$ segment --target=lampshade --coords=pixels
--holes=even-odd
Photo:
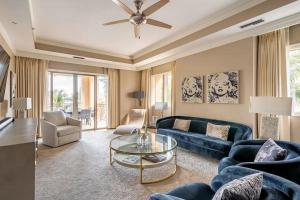
[[[250,99],[250,111],[251,113],[268,114],[279,115],[290,116],[292,113],[292,98],[290,97],[280,97],[260,96],[251,96]]]
[[[27,110],[32,108],[32,103],[31,98],[15,98],[13,101],[13,109],[16,110]]]
[[[136,91],[132,93],[132,97],[138,99],[143,99],[145,95],[144,92],[145,91]]]
[[[168,107],[168,103],[166,102],[156,102],[155,105],[155,109],[158,110],[166,110]]]

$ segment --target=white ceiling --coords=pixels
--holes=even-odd
[[[66,44],[118,54],[130,56],[151,45],[175,35],[201,21],[223,11],[249,2],[249,0],[223,0],[219,1],[215,0],[172,0],[166,5],[155,13],[151,15],[151,18],[160,20],[173,25],[173,29],[169,30],[148,25],[144,25],[141,30],[142,36],[140,40],[134,38],[133,27],[131,24],[127,23],[109,26],[102,26],[103,23],[115,20],[128,18],[130,16],[110,0],[64,0],[32,0],[33,25],[35,29],[34,34],[37,40]],[[146,0],[143,7],[144,9],[158,1],[156,0]],[[133,0],[121,0],[133,9]]]
[[[110,55],[126,58],[136,58],[154,50],[169,44],[174,41],[245,10],[265,1],[266,0],[173,0],[150,17],[170,24],[174,26],[172,30],[160,29],[146,24],[142,29],[142,39],[138,40],[134,38],[131,23],[104,27],[103,23],[128,17],[125,12],[110,0],[0,0],[0,34],[6,39],[16,55],[87,65],[137,70],[171,61],[176,59],[244,38],[254,36],[283,27],[299,24],[300,18],[300,0],[247,20],[193,41],[178,47],[170,49],[134,64],[123,63],[115,61],[85,57],[85,61],[74,59],[73,55],[35,49],[35,42],[39,42],[99,53],[106,52]],[[238,26],[260,18],[265,19],[264,23],[241,30]],[[146,0],[144,8],[158,1],[159,0]],[[132,7],[131,0],[121,0],[126,4]]]

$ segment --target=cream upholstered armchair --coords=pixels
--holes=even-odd
[[[139,129],[143,128],[143,127],[145,124],[146,113],[146,109],[132,109],[127,115],[125,124],[123,125],[118,126],[114,132],[114,134],[119,134],[121,135],[126,134],[130,134],[134,132]]]
[[[82,125],[81,121],[74,119],[70,117],[66,117],[62,111],[56,111],[54,112],[44,112],[44,118],[41,122],[42,137],[43,143],[44,144],[48,146],[55,147],[56,147],[69,143],[80,140],[81,138]]]

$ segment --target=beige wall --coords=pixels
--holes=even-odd
[[[250,38],[239,41],[190,56],[182,58],[176,61],[176,115],[182,115],[197,116],[201,117],[226,120],[243,123],[252,127],[253,123],[253,115],[249,113],[249,98],[253,93],[253,71],[255,64],[255,55],[254,51],[256,42],[255,38]],[[234,104],[208,104],[206,99],[207,83],[206,76],[204,79],[204,97],[205,103],[201,104],[190,104],[181,102],[181,82],[184,77],[199,75],[204,76],[211,73],[228,71],[230,70],[239,70],[240,76],[240,104],[232,105]]]
[[[130,109],[136,108],[140,107],[138,101],[130,96],[131,93],[135,91],[139,91],[140,89],[141,77],[141,73],[136,71],[120,70],[120,119],[122,124],[124,121],[126,116]]]
[[[4,99],[7,100],[8,106],[7,104],[8,108],[7,113],[2,113],[0,110],[0,118],[4,116],[14,116],[12,107],[11,109],[9,104],[10,94],[10,71],[15,71],[14,65],[15,63],[15,56],[14,54],[1,34],[0,35],[0,44],[6,51],[10,56],[10,63],[9,70],[7,76],[7,82],[6,86],[5,95]]]
[[[289,32],[290,34],[289,33],[290,43],[291,45],[295,44],[300,43],[300,24],[293,26],[289,28]]]

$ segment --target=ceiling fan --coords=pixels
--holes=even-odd
[[[131,16],[130,17],[129,19],[125,19],[109,22],[102,25],[110,25],[122,23],[127,22],[129,22],[134,25],[134,32],[135,38],[139,38],[140,40],[140,26],[143,24],[147,24],[164,28],[171,29],[172,27],[171,25],[161,22],[160,21],[148,18],[148,16],[160,9],[162,7],[170,1],[168,0],[160,0],[156,3],[145,9],[144,11],[140,12],[142,6],[144,2],[144,0],[134,0],[134,3],[137,11],[135,12],[133,11],[127,6],[119,0],[111,0],[120,7]]]

